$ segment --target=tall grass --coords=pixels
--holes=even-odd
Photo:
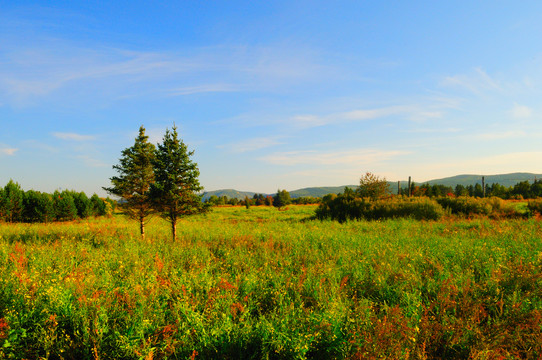
[[[257,207],[220,208],[209,214],[186,218],[179,226],[178,242],[171,243],[168,225],[157,218],[150,223],[146,241],[139,240],[137,224],[118,216],[112,219],[98,219],[60,224],[20,225],[0,224],[0,358],[97,359],[227,358],[231,359],[380,358],[539,358],[542,354],[542,233],[537,219],[496,221],[487,219],[423,222],[405,219],[338,223],[311,219],[314,206],[292,206],[286,211]]]

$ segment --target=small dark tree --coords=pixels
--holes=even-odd
[[[247,197],[249,196],[245,196],[244,202],[246,209],[249,209],[251,205],[250,199]]]
[[[357,190],[358,196],[369,198],[375,200],[383,198],[387,196],[391,193],[388,183],[385,178],[381,178],[376,175],[369,172],[366,172],[360,179],[360,185]]]
[[[14,182],[15,181],[11,180],[5,186],[3,190],[3,194],[2,198],[0,198],[3,215],[5,220],[11,222],[17,222],[22,220],[23,212],[23,199],[24,193],[19,184]]]
[[[183,141],[179,137],[175,125],[171,132],[167,129],[162,143],[158,145],[155,158],[153,162],[154,166],[155,182],[152,186],[151,195],[156,208],[161,212],[163,217],[170,222],[171,226],[173,242],[177,236],[177,223],[179,219],[184,216],[200,213],[205,211],[209,208],[208,204],[204,204],[201,199],[202,196],[197,194],[203,189],[198,180],[199,172],[197,164],[190,159],[194,152],[189,152]]]
[[[455,197],[456,196],[466,196],[468,195],[468,191],[464,185],[458,184],[457,184],[454,190]]]
[[[23,217],[25,221],[30,222],[48,222],[53,220],[55,216],[52,198],[49,194],[37,192],[32,190],[28,190],[30,191],[25,192],[23,201],[24,205],[24,210]]]
[[[126,215],[131,218],[139,221],[141,237],[145,239],[145,219],[154,211],[149,196],[149,192],[151,185],[154,181],[154,174],[152,162],[155,155],[155,146],[148,142],[148,136],[145,135],[145,129],[142,125],[139,130],[139,134],[133,146],[122,151],[122,156],[119,160],[119,164],[112,167],[118,172],[118,175],[110,179],[113,186],[108,188],[103,188],[109,193],[118,196],[122,199],[120,205]]]
[[[273,198],[273,206],[278,208],[279,210],[283,207],[291,203],[291,198],[289,192],[285,190],[282,190],[278,189],[276,194]]]
[[[80,193],[75,192],[71,195],[73,196],[75,205],[77,209],[77,213],[79,217],[83,219],[88,217],[91,213],[91,205],[90,201],[84,192],[80,192]]]
[[[77,209],[75,205],[73,197],[70,191],[65,190],[61,192],[56,191],[53,195],[53,202],[55,211],[56,219],[60,221],[69,221],[74,220],[77,216]]]
[[[106,206],[105,202],[96,194],[93,194],[91,198],[90,197],[91,211],[91,215],[96,216],[102,216],[106,215]]]

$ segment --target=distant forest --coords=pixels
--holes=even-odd
[[[90,216],[100,216],[109,215],[113,212],[116,202],[109,198],[103,199],[94,194],[90,198],[83,192],[79,192],[66,190],[60,191],[56,191],[52,194],[45,193],[32,190],[25,191],[21,189],[20,185],[11,179],[6,186],[0,189],[0,221],[9,222],[41,222],[68,221],[86,218]]]
[[[24,191],[17,182],[10,180],[7,185],[0,189],[0,221],[7,222],[42,222],[67,221],[86,218],[90,216],[102,216],[112,214],[117,202],[109,198],[103,199],[94,194],[90,198],[83,192],[69,191],[71,190],[56,191],[52,194],[40,192],[32,190]],[[475,197],[497,197],[503,199],[533,199],[542,197],[542,179],[531,182],[527,180],[519,182],[511,186],[506,186],[495,183],[485,185],[485,192],[481,184],[467,185],[459,184],[455,186],[426,183],[419,185],[412,182],[410,192],[411,196],[420,197],[468,196]],[[241,200],[235,197],[211,195],[204,201],[214,206],[221,205],[239,205],[272,206],[274,198],[270,195],[256,193]],[[322,196],[298,196],[291,199],[291,204],[317,204],[321,202]],[[403,186],[399,190],[399,195],[408,196],[408,186]],[[322,189],[345,189],[339,187],[335,188],[311,188],[311,190],[322,193]],[[390,190],[394,188],[393,183],[389,183]],[[395,194],[399,189],[395,188]]]
[[[453,195],[458,196],[489,197],[498,197],[504,199],[532,199],[542,197],[542,180],[536,180],[532,183],[526,180],[519,182],[512,186],[507,187],[497,183],[485,184],[485,190],[479,182],[474,185],[463,185],[459,184],[454,187],[443,185],[426,183],[418,186],[413,183],[411,186],[411,196],[421,196],[436,197]],[[408,186],[400,189],[400,195],[408,195]]]
[[[505,186],[498,183],[485,184],[484,188],[479,182],[473,185],[468,185],[458,184],[454,186],[431,183],[427,182],[420,185],[413,182],[410,187],[410,195],[417,197],[435,197],[454,196],[458,197],[462,196],[479,197],[496,197],[507,200],[512,199],[518,200],[525,199],[533,199],[542,197],[542,179],[531,181],[526,180],[517,182],[515,185]],[[273,205],[273,195],[256,193],[251,196],[246,192],[239,192],[235,190],[223,190],[215,192],[215,194],[204,196],[204,201],[209,203],[215,206],[220,205],[247,205],[265,205],[269,206]],[[344,187],[333,187],[311,188],[298,190],[291,192],[292,198],[292,204],[318,204],[324,196],[330,193],[338,194],[346,188],[354,189],[358,186],[349,185]],[[389,192],[395,194],[406,196],[409,195],[408,185],[401,183],[403,186],[398,189],[396,183],[388,182]],[[239,199],[239,194],[244,194],[244,199]],[[308,194],[305,196],[295,196],[298,194]],[[230,195],[217,195],[221,193]]]

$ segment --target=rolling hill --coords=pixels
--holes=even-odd
[[[504,186],[509,187],[514,185],[522,181],[527,181],[531,182],[537,179],[542,179],[542,174],[526,173],[508,173],[510,174],[489,175],[485,175],[485,183],[489,185],[493,183],[498,183]],[[291,198],[308,197],[320,197],[332,193],[340,193],[344,191],[345,186],[356,189],[357,185],[344,185],[342,186],[320,187],[310,187],[289,191]],[[412,179],[417,184],[428,183],[432,185],[437,184],[454,187],[459,184],[466,186],[482,182],[482,175],[463,174],[455,176],[421,182]],[[251,199],[256,192],[240,191],[232,189],[224,189],[205,192],[203,198],[206,199],[213,195],[220,197],[225,196],[232,198],[244,199],[246,195]],[[397,193],[397,182],[389,182],[393,193]],[[407,187],[408,181],[401,181],[401,187]],[[261,192],[265,195],[275,195],[273,194],[268,194]]]

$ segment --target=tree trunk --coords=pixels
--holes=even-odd
[[[146,239],[145,238],[145,224],[144,220],[145,220],[143,216],[141,216],[140,219],[140,229],[142,240]]]
[[[178,219],[175,218],[171,219],[172,233],[172,239],[175,243],[177,236],[177,231],[176,224],[177,220]]]

